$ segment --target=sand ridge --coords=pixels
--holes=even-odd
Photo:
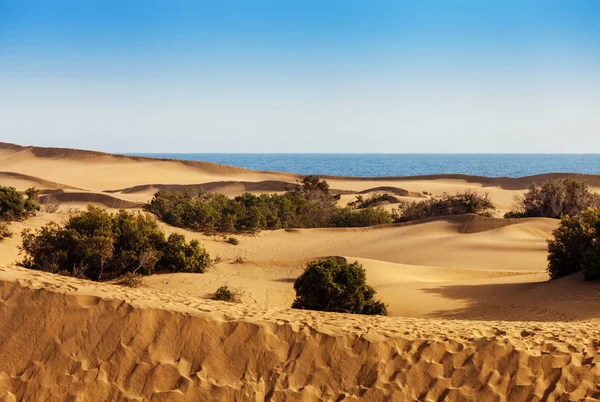
[[[511,400],[580,400],[600,397],[599,332],[597,322],[579,323],[475,322],[377,317],[259,308],[192,298],[179,298],[159,292],[127,289],[4,266],[0,271],[0,333],[13,332],[0,342],[0,395],[6,394],[5,400],[19,400],[32,397],[53,400],[76,398],[80,400],[293,400],[302,401],[339,400]],[[44,322],[44,331],[39,331],[38,322]]]

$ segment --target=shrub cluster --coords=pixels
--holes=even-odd
[[[249,232],[287,228],[305,228],[351,226],[367,226],[382,223],[391,222],[391,215],[382,209],[372,209],[356,210],[349,208],[343,209],[336,206],[336,198],[330,194],[328,184],[314,176],[308,176],[294,189],[283,194],[264,194],[257,196],[249,193],[245,193],[232,199],[220,194],[201,191],[196,195],[190,192],[178,193],[158,192],[149,203],[144,206],[145,210],[155,214],[167,223],[175,226],[206,231],[214,231],[226,233]]]
[[[445,193],[441,196],[434,196],[422,201],[402,204],[398,209],[394,211],[394,220],[397,222],[403,222],[439,216],[457,215],[470,213],[485,216],[490,216],[495,207],[492,202],[487,193],[481,194],[470,190],[459,192],[453,195]]]
[[[295,280],[294,287],[296,294],[296,298],[291,308],[360,314],[381,315],[386,315],[386,305],[380,301],[374,300],[375,290],[366,284],[366,274],[364,268],[356,262],[349,265],[343,258],[332,257],[309,263],[305,271]]]
[[[22,266],[33,269],[96,280],[115,278],[128,273],[151,274],[155,272],[190,272],[201,273],[213,263],[206,250],[195,240],[187,243],[184,236],[179,234],[171,234],[166,238],[155,220],[148,215],[123,211],[113,215],[100,208],[89,206],[86,211],[72,216],[62,225],[52,222],[35,231],[25,230],[22,234],[23,243],[22,252],[25,256]]]
[[[600,195],[591,191],[585,182],[567,178],[559,180],[551,180],[544,183],[540,186],[532,185],[529,189],[523,196],[516,199],[516,204],[511,212],[508,212],[504,217],[539,217],[560,218],[562,215],[577,216],[583,211],[592,207],[600,208]]]
[[[600,280],[600,214],[598,209],[588,209],[575,217],[563,215],[559,227],[553,231],[553,238],[548,241],[548,273],[551,279],[559,278],[575,272],[583,271],[584,280]]]
[[[27,198],[13,187],[8,187],[0,186],[0,241],[7,237],[11,237],[12,233],[9,229],[7,221],[19,221],[34,215],[40,208],[38,201],[38,190],[34,188],[27,189],[25,193]]]

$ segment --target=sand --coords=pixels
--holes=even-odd
[[[207,163],[153,160],[66,149],[26,147],[0,143],[0,185],[10,185],[22,190],[34,186],[60,202],[59,213],[41,213],[29,220],[10,224],[15,235],[0,244],[0,400],[358,400],[600,400],[600,376],[598,350],[600,289],[596,283],[585,283],[576,275],[549,282],[546,272],[546,240],[557,225],[557,220],[485,218],[469,215],[368,228],[278,230],[238,236],[239,245],[160,223],[166,233],[177,232],[198,241],[222,261],[205,274],[169,274],[146,277],[139,289],[67,278],[18,268],[20,231],[68,218],[70,209],[83,209],[89,202],[115,211],[119,208],[138,210],[158,189],[175,190],[190,186],[228,194],[282,192],[300,178],[286,173],[258,172]],[[368,281],[389,306],[388,317],[370,317],[291,310],[293,282],[308,262],[322,256],[338,256],[364,264]],[[468,189],[488,192],[502,215],[529,184],[562,174],[513,179],[493,179],[454,175],[383,179],[328,178],[331,189],[341,195],[341,205],[354,199],[355,194],[388,191],[400,200],[417,200],[422,191],[437,194]],[[209,301],[206,297],[224,283],[243,292],[239,304]],[[596,189],[600,189],[600,177],[582,176]]]

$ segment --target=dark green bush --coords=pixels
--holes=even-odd
[[[366,274],[364,268],[356,262],[349,265],[344,259],[332,257],[309,263],[304,273],[298,277],[294,284],[294,288],[296,292],[296,298],[291,308],[360,314],[386,315],[386,305],[379,301],[374,300],[375,290],[366,284]]]
[[[359,209],[353,209],[349,207],[336,209],[332,214],[330,220],[330,226],[337,227],[361,227],[392,223],[393,221],[391,214],[381,207],[367,207]]]
[[[0,220],[5,221],[19,221],[35,215],[36,211],[39,211],[40,207],[37,201],[37,196],[38,192],[35,188],[31,188],[25,191],[27,198],[13,187],[6,187],[0,186]]]
[[[584,280],[600,280],[600,212],[596,209],[588,209],[575,218],[564,214],[561,219],[560,226],[553,233],[553,238],[548,241],[548,273],[551,279],[559,278],[575,272],[583,271]]]
[[[505,217],[540,217],[559,218],[563,215],[568,215],[574,217],[580,215],[582,211],[593,207],[600,208],[600,195],[591,191],[585,182],[572,179],[550,180],[540,186],[532,185],[529,189],[523,196],[516,199],[516,204],[511,211],[506,214]]]
[[[89,206],[86,211],[70,217],[68,221],[62,225],[52,222],[35,231],[25,230],[22,234],[23,243],[22,252],[26,255],[21,265],[30,268],[55,273],[60,273],[95,280],[115,278],[129,273],[146,275],[156,272],[202,272],[213,263],[207,252],[196,241],[186,242],[184,236],[172,233],[167,240],[156,222],[151,216],[123,211],[113,215],[100,208]]]
[[[201,191],[196,196],[190,192],[178,193],[158,192],[144,208],[148,211],[155,214],[168,224],[211,233],[215,232],[228,233],[252,232],[285,228],[305,228],[328,227],[345,225],[350,226],[362,226],[390,222],[390,214],[383,210],[367,208],[358,213],[343,211],[336,205],[336,200],[329,192],[327,183],[313,176],[308,176],[294,190],[281,194],[263,194],[259,196],[246,193],[231,199],[223,195]]]
[[[216,291],[211,297],[212,300],[231,302],[240,302],[241,295],[239,291],[232,289],[226,285],[222,285],[224,286],[219,287]]]
[[[483,195],[471,190],[463,191],[452,195],[444,193],[442,196],[431,197],[422,201],[402,204],[394,214],[394,218],[396,222],[403,222],[416,220],[430,217],[456,215],[471,213],[484,216],[491,216],[492,212],[495,208],[487,192]]]

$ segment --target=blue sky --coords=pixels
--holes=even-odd
[[[0,140],[25,144],[98,149],[113,152],[600,152],[600,0],[461,1],[457,0],[369,1],[127,1],[55,1],[0,0]]]

